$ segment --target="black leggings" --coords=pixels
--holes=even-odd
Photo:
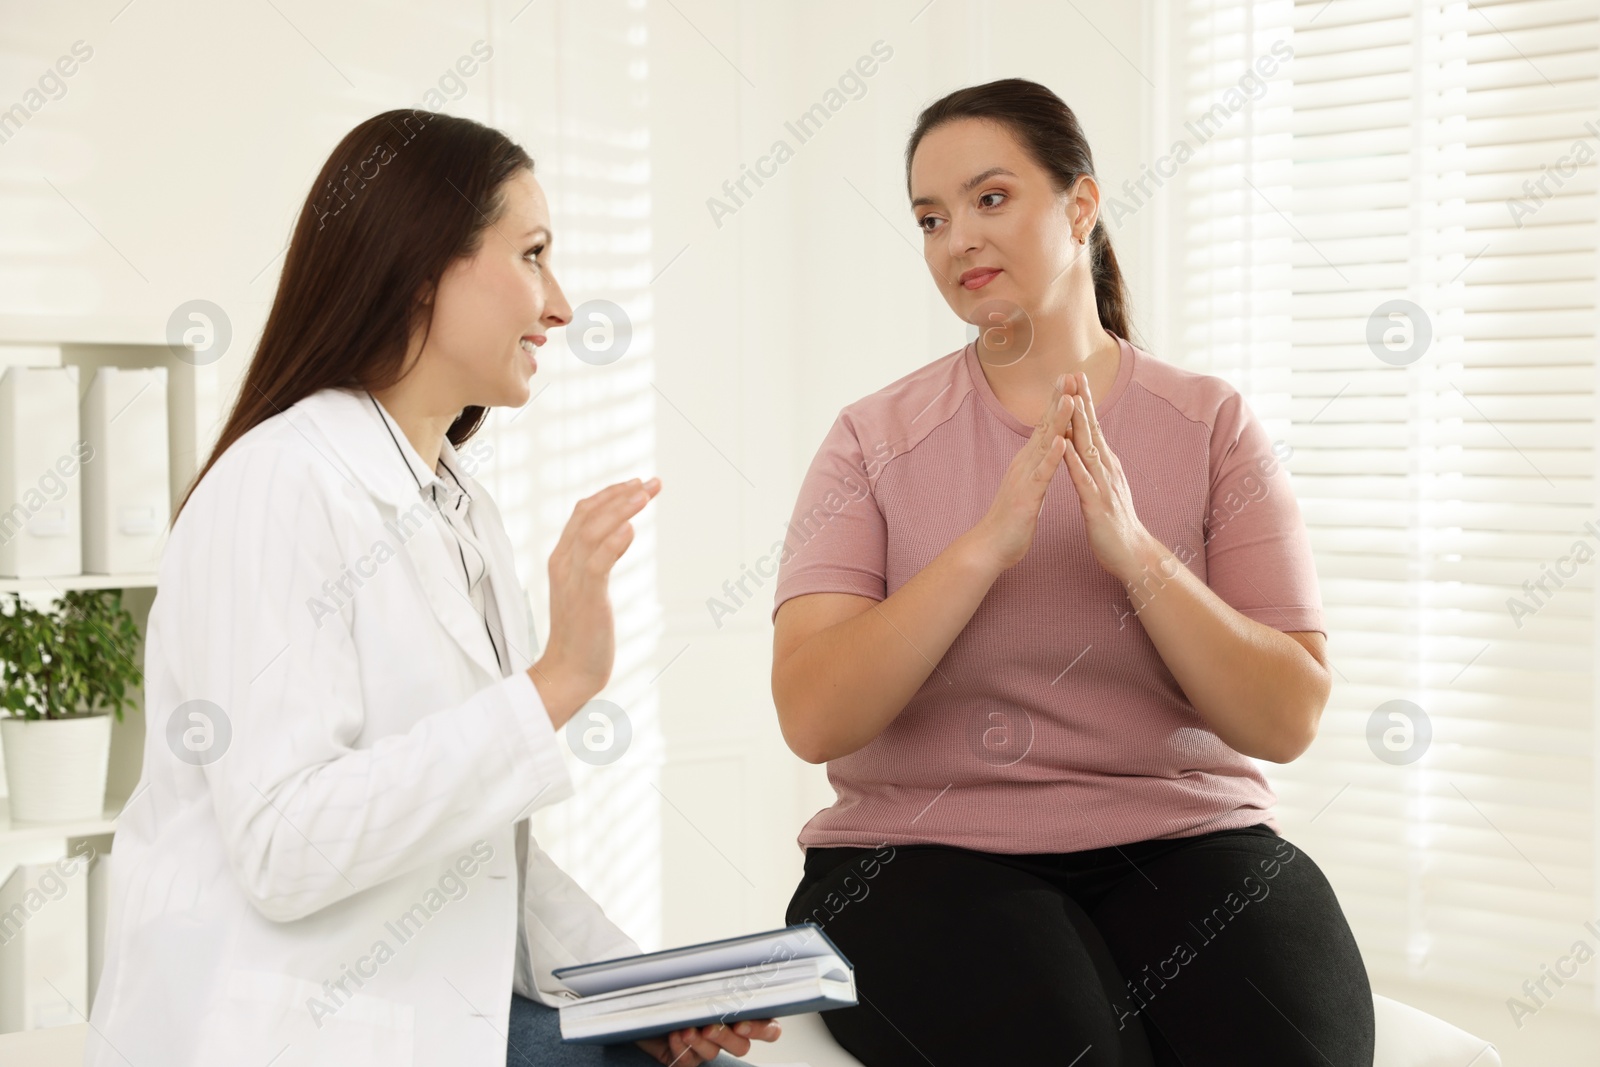
[[[1373,1000],[1364,963],[1331,886],[1312,860],[1263,824],[1245,828],[1061,854],[995,854],[941,845],[810,848],[786,920],[818,923],[854,965],[859,1005],[822,1014],[838,1042],[868,1067],[986,1064],[1226,1067],[1371,1067],[1374,1053]]]

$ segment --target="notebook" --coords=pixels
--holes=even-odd
[[[660,1035],[685,1027],[778,1017],[856,1005],[853,967],[817,924],[807,922],[776,930],[656,952],[555,969],[554,976],[579,996],[559,1009],[563,1041],[570,1043],[613,1043]]]

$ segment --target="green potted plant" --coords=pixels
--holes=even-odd
[[[103,812],[113,714],[120,722],[124,708],[133,706],[133,691],[142,684],[142,674],[135,661],[140,635],[133,618],[121,602],[121,590],[68,591],[57,601],[43,608],[16,594],[0,596],[0,716],[0,739],[13,821],[54,822],[99,818]]]

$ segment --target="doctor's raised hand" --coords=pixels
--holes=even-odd
[[[528,669],[555,728],[560,728],[586,702],[602,689],[611,676],[615,652],[614,621],[608,594],[609,572],[634,539],[630,520],[661,490],[660,478],[615,484],[578,502],[548,562],[551,638],[541,659]]]
[[[632,542],[633,530],[629,521],[660,491],[660,479],[636,480],[615,484],[578,503],[550,558],[551,639],[543,657],[529,669],[555,728],[559,728],[608,681],[614,662],[614,623],[607,590],[611,569]],[[662,1036],[638,1040],[634,1044],[661,1063],[679,1067],[695,1067],[713,1062],[724,1049],[737,1057],[748,1053],[752,1040],[776,1041],[782,1032],[777,1020],[765,1019],[681,1029]]]

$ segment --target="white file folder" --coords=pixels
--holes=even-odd
[[[167,391],[166,368],[130,369],[103,366],[96,373],[82,402],[82,433],[92,452],[83,465],[83,572],[90,574],[122,574],[154,572],[159,564],[170,506]]]
[[[38,1029],[80,1022],[86,999],[87,943],[86,880],[81,862],[65,860],[51,863],[17,865],[0,887],[0,1033]]]
[[[0,376],[0,577],[20,578],[70,576],[82,574],[80,493],[82,477],[81,464],[87,448],[79,436],[78,368],[10,366]]]

